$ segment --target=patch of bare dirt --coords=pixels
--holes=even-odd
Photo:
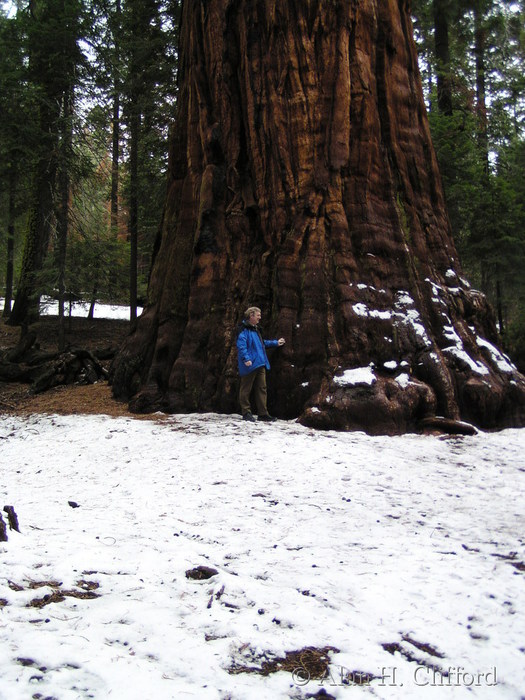
[[[312,647],[306,647],[300,650],[285,652],[285,657],[276,657],[269,660],[263,660],[260,664],[252,665],[243,665],[235,664],[227,670],[230,674],[253,673],[266,676],[279,671],[288,671],[293,673],[299,671],[303,671],[305,675],[300,677],[306,677],[309,679],[322,679],[326,676],[330,662],[329,653],[340,651],[334,647],[328,646],[320,649]]]
[[[31,394],[30,384],[0,382],[0,414],[27,415],[33,413],[43,413],[67,415],[76,414],[104,414],[117,417],[121,416],[140,417],[129,412],[127,404],[114,399],[109,385],[105,380],[89,385],[74,384],[59,386],[39,394]],[[101,363],[108,368],[111,362],[111,355],[115,353],[129,332],[129,322],[120,320],[73,318],[67,320],[66,331],[66,344],[71,348],[80,348],[88,350],[95,354],[109,355]],[[30,326],[30,331],[35,333],[37,337],[36,343],[39,350],[52,352],[57,350],[58,328],[58,317],[46,316]],[[3,319],[0,324],[0,353],[15,347],[20,340],[21,328],[8,326]]]

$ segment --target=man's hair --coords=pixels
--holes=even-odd
[[[246,309],[244,313],[244,317],[245,319],[249,319],[252,314],[252,313],[261,312],[261,309],[257,307],[253,306]]]

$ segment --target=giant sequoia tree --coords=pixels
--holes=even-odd
[[[267,335],[284,336],[288,344],[272,358],[270,407],[280,417],[299,416],[308,425],[391,433],[415,427],[423,418],[436,415],[470,420],[484,427],[524,424],[525,416],[525,381],[495,347],[497,332],[491,308],[463,279],[446,214],[437,164],[429,135],[407,0],[209,0],[184,3],[181,32],[178,114],[171,144],[167,199],[144,313],[113,365],[114,394],[131,399],[132,410],[192,411],[201,410],[236,411],[235,327],[244,308],[256,304],[263,309]]]

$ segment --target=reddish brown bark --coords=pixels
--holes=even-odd
[[[414,428],[422,418],[436,414],[488,426],[524,423],[525,380],[513,370],[501,371],[484,341],[496,341],[496,327],[486,300],[464,283],[450,231],[424,105],[407,1],[371,0],[212,0],[183,4],[179,110],[170,151],[170,178],[165,210],[144,313],[113,366],[114,394],[130,397],[133,410],[191,411],[196,410],[238,411],[234,329],[244,308],[252,304],[262,307],[267,337],[285,336],[287,344],[272,357],[269,408],[282,417],[300,416],[307,425],[392,433]],[[347,384],[344,371],[373,364],[373,384]]]

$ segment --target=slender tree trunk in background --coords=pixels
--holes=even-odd
[[[96,303],[98,290],[97,282],[95,282],[94,286],[93,286],[90,305],[88,313],[88,319],[92,320],[94,317],[94,311]]]
[[[141,110],[140,99],[144,89],[144,70],[143,53],[148,50],[144,45],[144,37],[147,31],[150,15],[137,0],[133,0],[130,4],[129,10],[130,32],[131,44],[129,48],[129,64],[127,116],[127,120],[129,131],[129,171],[128,234],[130,245],[130,267],[129,274],[130,310],[130,321],[132,330],[136,328],[137,310],[138,248],[139,207],[138,199],[139,191],[139,149],[141,118]]]
[[[112,142],[110,212],[110,222],[111,236],[113,241],[117,239],[119,232],[119,204],[120,158],[121,118],[121,102],[122,90],[121,67],[121,55],[120,46],[122,26],[121,0],[116,0],[114,13],[110,17],[114,46],[112,58],[112,80],[113,84],[112,107]],[[110,271],[108,282],[108,292],[111,297],[113,286],[113,278]],[[93,298],[90,309],[91,319],[94,312],[95,300]],[[98,278],[94,285],[94,289],[98,287]]]
[[[112,141],[112,162],[111,183],[110,206],[110,223],[112,240],[117,239],[119,231],[119,180],[120,158],[120,96],[118,92],[118,87],[115,83],[115,93],[113,99]],[[110,271],[108,282],[109,295],[111,295],[113,287],[113,278]]]
[[[428,73],[427,84],[428,96],[429,94],[428,101],[428,112],[430,113],[433,108],[432,100],[433,82],[432,65],[430,61],[428,61],[427,68]]]
[[[133,329],[135,325],[137,316],[137,278],[138,248],[138,154],[140,123],[140,115],[138,110],[138,106],[135,101],[131,106],[130,129],[130,161],[129,212],[128,229],[130,244],[130,320]]]
[[[58,322],[58,351],[63,351],[65,347],[65,277],[67,244],[69,221],[70,177],[69,173],[70,161],[70,154],[72,146],[72,98],[71,91],[67,90],[64,95],[63,100],[61,147],[61,158],[58,179],[59,205],[57,219],[57,257],[58,279],[58,303],[59,307]]]
[[[441,113],[447,115],[452,115],[452,92],[451,77],[450,54],[448,24],[448,10],[449,0],[433,0],[434,31],[435,43],[435,49],[437,65],[437,92],[438,108]]]
[[[112,139],[112,161],[111,184],[110,206],[111,208],[111,230],[115,236],[118,232],[118,194],[119,184],[120,132],[120,97],[115,93],[113,101]]]
[[[474,47],[476,78],[476,109],[478,121],[478,140],[479,146],[483,159],[486,176],[489,172],[488,129],[486,98],[486,88],[485,83],[486,79],[485,70],[486,32],[484,25],[482,13],[478,3],[474,3]]]
[[[486,101],[486,72],[485,68],[486,56],[486,31],[481,3],[477,0],[473,5],[474,21],[474,46],[476,90],[477,139],[478,147],[483,165],[484,200],[482,204],[481,215],[485,220],[480,222],[480,228],[483,236],[492,237],[491,223],[494,215],[492,204],[492,195],[490,187],[490,175],[487,108]],[[502,301],[497,297],[499,280],[494,279],[495,272],[492,265],[488,263],[486,257],[482,255],[479,262],[481,274],[481,290],[487,294],[496,287],[496,306]],[[500,326],[500,334],[504,327]],[[490,215],[486,215],[490,210]]]
[[[41,133],[45,135],[46,144],[43,148],[36,167],[33,185],[33,203],[24,248],[20,277],[14,305],[9,320],[10,325],[18,325],[29,322],[38,317],[39,307],[38,274],[41,270],[48,247],[53,223],[54,207],[53,190],[56,183],[58,142],[56,136],[56,123],[59,117],[59,107],[55,102],[48,100],[40,105],[41,117]]]
[[[497,338],[494,315],[482,294],[472,291],[462,277],[447,218],[438,168],[430,137],[407,1],[301,0],[209,0],[205,3],[184,3],[181,29],[178,112],[170,149],[168,192],[159,247],[152,267],[146,309],[111,367],[114,394],[131,399],[131,410],[238,412],[235,328],[246,306],[262,307],[266,338],[284,336],[287,344],[271,356],[269,407],[280,417],[296,417],[309,426],[393,433],[417,427],[422,418],[437,415],[470,420],[484,426],[523,424],[525,417],[525,379],[516,372],[504,372],[488,348]]]
[[[8,216],[6,262],[6,284],[5,299],[3,313],[3,318],[9,318],[11,312],[11,308],[13,295],[14,271],[14,252],[15,230],[15,207],[16,185],[17,180],[15,167],[12,166],[9,171],[8,182]]]
[[[120,144],[120,100],[121,82],[119,73],[120,59],[120,45],[119,34],[121,23],[121,5],[120,0],[117,0],[114,20],[116,25],[114,32],[115,50],[113,83],[114,87],[112,115],[112,164],[111,187],[110,203],[111,209],[111,226],[112,234],[116,236],[118,232],[118,204],[119,182]]]
[[[9,322],[13,324],[26,324],[38,316],[40,291],[39,277],[47,251],[54,220],[54,194],[58,165],[60,112],[65,92],[75,80],[77,67],[80,59],[77,44],[79,33],[81,8],[77,2],[67,3],[63,0],[31,0],[28,5],[26,29],[28,33],[28,76],[34,87],[33,94],[38,101],[39,141],[36,145],[31,212],[24,248],[21,272],[15,301]]]
[[[498,319],[500,335],[501,333],[502,337],[505,333],[505,328],[503,310],[502,294],[501,287],[501,283],[498,272],[496,272],[496,303]]]

